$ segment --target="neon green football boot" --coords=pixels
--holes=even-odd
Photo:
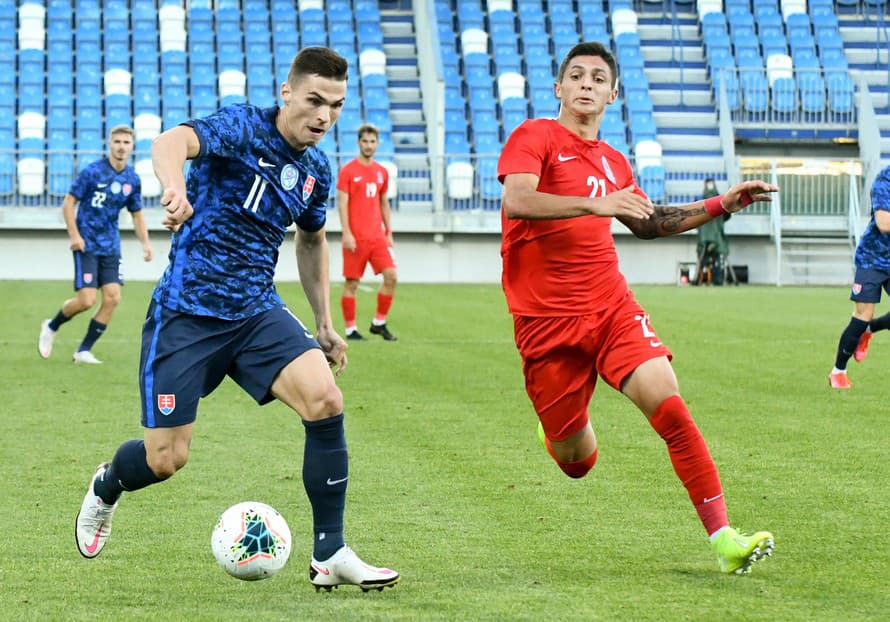
[[[741,534],[731,527],[727,527],[712,542],[713,549],[717,555],[721,571],[725,573],[747,574],[754,563],[765,557],[771,556],[774,546],[774,538],[770,532],[763,531],[757,532],[752,535]]]

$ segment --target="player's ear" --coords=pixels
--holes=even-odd
[[[281,85],[280,92],[281,98],[285,106],[289,105],[292,94],[291,89],[289,83],[285,81]]]

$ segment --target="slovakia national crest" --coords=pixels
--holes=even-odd
[[[854,283],[853,287],[852,288],[852,292],[855,296],[856,295],[860,294],[862,290],[862,286],[858,283]]]
[[[297,185],[299,176],[297,168],[291,164],[286,164],[282,169],[280,176],[280,182],[285,191],[290,191]]]
[[[132,193],[133,189],[132,185],[128,183],[124,183],[122,187],[123,195],[128,196]]]
[[[309,175],[306,180],[302,188],[302,197],[303,201],[307,201],[311,194],[315,184],[316,180],[315,176]]]
[[[168,416],[174,411],[176,403],[175,394],[158,394],[157,399],[157,403],[158,409],[163,415]]]
[[[93,274],[91,273],[84,273],[83,276],[83,281],[88,284],[93,282]]]

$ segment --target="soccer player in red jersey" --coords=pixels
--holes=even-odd
[[[378,290],[376,311],[369,330],[389,341],[397,341],[397,337],[388,330],[386,318],[392,304],[397,280],[397,270],[393,247],[390,204],[387,196],[389,177],[387,169],[373,159],[379,144],[379,130],[368,123],[357,130],[360,154],[341,169],[337,184],[337,200],[342,230],[343,272],[345,280],[341,303],[344,318],[346,338],[352,340],[364,340],[356,326],[356,296],[358,285],[369,262],[375,274],[382,274],[383,280]]]
[[[684,485],[705,528],[724,572],[746,573],[756,560],[772,553],[773,535],[764,531],[747,537],[730,527],[719,474],[703,438],[680,395],[669,349],[664,345],[622,276],[610,227],[614,216],[640,238],[648,239],[680,233],[759,201],[769,201],[778,188],[762,181],[748,181],[733,186],[723,195],[677,207],[654,206],[636,183],[631,166],[623,155],[597,138],[605,107],[617,99],[617,67],[613,55],[599,43],[578,43],[561,63],[554,92],[561,105],[557,119],[526,120],[509,136],[498,163],[498,177],[502,184],[502,284],[514,322],[515,340],[522,359],[527,392],[540,419],[539,434],[552,458],[570,478],[584,477],[597,460],[597,442],[587,411],[598,377],[633,401],[666,443],[673,468]]]

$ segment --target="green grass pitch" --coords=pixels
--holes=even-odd
[[[564,477],[536,442],[535,417],[526,395],[504,300],[497,285],[400,285],[389,322],[401,341],[352,343],[348,368],[339,381],[345,396],[351,463],[346,539],[366,561],[399,569],[404,579],[394,589],[364,594],[355,587],[317,594],[306,579],[311,540],[310,510],[300,480],[303,434],[296,415],[278,403],[259,408],[229,380],[201,404],[189,465],[170,481],[124,497],[114,519],[114,533],[99,559],[82,560],[73,543],[73,521],[92,470],[126,438],[140,436],[137,379],[140,331],[152,284],[129,283],[116,317],[94,350],[104,366],[74,366],[70,359],[89,321],[86,313],[62,328],[51,360],[40,360],[35,349],[39,325],[71,292],[68,282],[2,282],[2,414],[0,422],[4,551],[0,559],[0,618],[7,620],[333,620],[389,621],[616,620],[885,620],[887,615],[890,409],[887,405],[890,333],[878,333],[866,362],[851,365],[852,391],[831,392],[826,385],[838,338],[852,310],[844,288],[692,287],[634,287],[662,340],[672,348],[681,389],[718,462],[733,524],[742,530],[769,529],[776,535],[776,554],[745,577],[721,575],[684,490],[673,474],[663,443],[626,399],[600,382],[591,410],[600,443],[600,460],[590,476],[577,482]],[[271,504],[285,516],[295,537],[291,560],[276,578],[256,583],[236,582],[217,568],[208,544],[217,515],[234,502],[253,499]],[[310,319],[298,284],[286,283],[279,290],[298,315]],[[367,329],[375,295],[370,287],[359,294],[359,326]],[[339,285],[333,285],[333,307],[339,319]]]

